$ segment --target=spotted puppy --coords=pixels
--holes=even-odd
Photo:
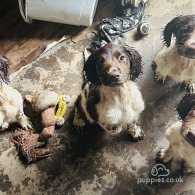
[[[25,129],[30,128],[32,128],[31,125],[30,121],[24,113],[23,108],[23,99],[20,93],[15,89],[8,85],[9,81],[9,77],[8,66],[9,62],[8,58],[0,57],[0,124],[1,130],[7,129],[11,123],[16,122],[21,125],[21,127]]]
[[[170,145],[166,148],[160,150],[158,154],[158,159],[166,163],[172,159],[174,154],[185,160],[184,174],[185,173],[194,173],[195,171],[195,94],[186,94],[180,102],[177,107],[177,110],[180,117],[183,121],[183,122],[179,121],[174,124],[167,129],[166,132],[166,136],[169,141]]]
[[[190,93],[195,93],[195,15],[186,15],[184,16],[179,16],[170,21],[166,26],[163,33],[165,45],[162,49],[158,54],[154,60],[155,64],[154,69],[155,67],[155,80],[157,81],[164,82],[168,76],[177,82],[183,82]]]
[[[86,74],[86,77],[89,82],[85,87],[76,102],[74,118],[74,125],[81,128],[85,126],[88,123],[97,123],[110,134],[114,134],[118,133],[123,129],[128,130],[131,135],[137,140],[143,139],[144,135],[143,131],[136,123],[141,113],[144,109],[144,103],[140,90],[134,81],[139,76],[142,71],[141,58],[140,54],[134,49],[126,45],[120,46],[110,43],[98,50],[89,57],[84,66],[84,70]]]

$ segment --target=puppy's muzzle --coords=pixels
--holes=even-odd
[[[111,67],[113,68],[110,68],[107,74],[108,74],[108,76],[111,80],[112,81],[117,81],[115,82],[120,81],[122,74],[121,75],[121,70],[120,69],[116,67]]]

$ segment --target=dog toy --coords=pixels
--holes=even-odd
[[[46,90],[39,94],[34,96],[30,95],[26,95],[25,98],[29,103],[31,103],[33,109],[37,112],[41,112],[41,120],[43,128],[43,129],[39,137],[39,140],[43,140],[48,139],[54,135],[55,125],[59,125],[60,126],[64,124],[64,115],[66,114],[67,110],[67,105],[70,100],[70,96],[66,94],[67,95],[59,95],[53,91],[49,90]]]
[[[55,116],[56,120],[56,124],[59,126],[62,126],[64,123],[65,122],[64,117],[67,112],[67,107],[68,109],[67,104],[68,104],[70,100],[70,96],[66,94],[64,95],[60,95],[58,101],[59,99],[58,103],[57,108],[58,106]]]
[[[137,30],[140,34],[145,35],[149,34],[151,30],[151,28],[149,24],[150,23],[144,22],[143,22],[138,26]]]
[[[38,159],[39,159],[51,156],[52,154],[51,150],[46,148],[43,148],[46,143],[45,141],[39,141],[39,139],[38,139],[40,135],[37,133],[33,133],[32,130],[26,130],[19,128],[15,130],[11,137],[11,141],[17,146],[17,150],[19,151],[19,154],[23,154],[22,155],[28,162],[29,163]]]

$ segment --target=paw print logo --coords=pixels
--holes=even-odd
[[[152,168],[151,173],[152,176],[163,177],[168,176],[170,172],[169,169],[168,169],[162,164],[157,164]]]

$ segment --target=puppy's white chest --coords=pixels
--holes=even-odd
[[[122,101],[124,102],[120,101],[119,100],[117,97],[113,99],[115,100],[109,102],[109,104],[104,103],[99,106],[99,110],[102,109],[100,112],[99,120],[101,123],[118,124],[124,124],[131,123],[133,119],[134,119],[136,114],[134,110],[131,107],[130,102]],[[127,103],[124,103],[125,102]]]

